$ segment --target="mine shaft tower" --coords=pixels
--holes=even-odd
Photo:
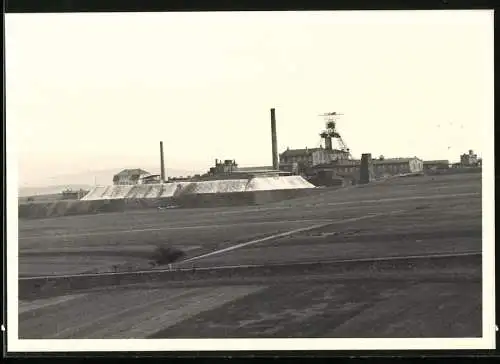
[[[339,146],[339,150],[349,154],[349,158],[352,158],[350,151],[346,144],[342,138],[337,128],[337,124],[338,116],[344,115],[336,112],[329,112],[319,115],[325,118],[325,129],[320,134],[321,138],[325,140],[325,149],[329,150],[333,149],[332,141],[336,140]]]

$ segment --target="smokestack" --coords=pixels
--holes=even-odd
[[[359,183],[361,184],[365,184],[369,183],[372,179],[373,173],[372,161],[372,157],[370,153],[364,153],[366,154],[362,154],[361,158],[360,171],[360,176]]]
[[[163,143],[164,142],[160,141],[160,156],[161,162],[160,160],[161,166],[161,181],[162,183],[165,182],[165,173],[164,158]]]
[[[278,171],[279,167],[279,163],[277,145],[277,137],[276,126],[275,109],[271,107],[271,123],[272,143],[272,155],[273,169]]]

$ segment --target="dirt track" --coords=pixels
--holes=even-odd
[[[74,274],[126,263],[133,269],[149,269],[147,257],[157,242],[167,243],[185,250],[190,261],[176,264],[177,268],[280,263],[413,255],[446,254],[481,252],[481,183],[479,174],[404,178],[382,183],[324,193],[311,197],[279,202],[259,207],[141,211],[20,221],[20,275]],[[211,283],[213,296],[195,290],[183,295],[184,291],[205,285],[203,275],[199,274],[183,288],[160,283],[158,300],[148,300],[146,292],[153,289],[128,285],[126,290],[114,288],[107,293],[82,291],[86,297],[38,308],[35,303],[20,315],[20,333],[21,337],[203,337],[263,336],[268,337],[298,336],[334,337],[441,336],[479,336],[481,332],[481,263],[458,266],[446,273],[447,265],[437,267],[423,279],[423,270],[401,270],[399,283],[377,271],[341,283],[342,274],[318,273],[321,279],[307,283],[275,275],[266,281],[265,276],[246,281],[243,277],[226,280],[219,278]],[[112,302],[120,302],[126,308],[145,303],[150,307],[113,318]],[[94,295],[103,306],[110,305],[111,313],[102,312],[95,306],[81,306]],[[98,320],[102,315],[107,317],[101,326],[88,325],[88,317]],[[120,293],[127,291],[134,297],[126,300]],[[174,301],[168,299],[172,294],[177,295]],[[233,287],[243,287],[240,293]]]

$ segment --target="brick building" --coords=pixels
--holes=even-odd
[[[143,184],[145,179],[151,175],[150,173],[144,170],[140,169],[125,169],[113,176],[113,185],[128,185]]]

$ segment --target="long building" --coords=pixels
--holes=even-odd
[[[451,166],[449,160],[428,160],[423,162],[423,165],[424,171],[440,170],[447,169]]]
[[[329,150],[321,147],[319,148],[290,149],[289,148],[279,155],[281,165],[297,163],[302,163],[308,166],[314,166],[320,164],[329,163],[336,160],[341,160],[349,158],[349,153],[345,151],[334,149]]]
[[[411,158],[392,158],[388,159],[384,158],[380,159],[373,159],[371,163],[372,163],[373,172],[375,177],[382,177],[402,174],[417,173],[423,172],[423,161],[415,156]],[[361,163],[361,160],[350,160],[346,159],[334,162],[316,165],[311,169],[314,171],[332,171],[337,176],[351,178],[357,180],[359,179],[359,175]]]

